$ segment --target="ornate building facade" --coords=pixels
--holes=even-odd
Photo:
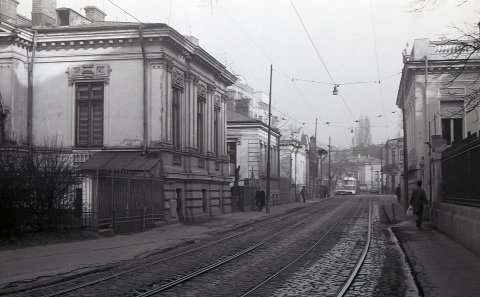
[[[102,175],[145,176],[160,182],[155,193],[149,196],[161,198],[160,213],[167,218],[183,217],[189,219],[230,211],[230,198],[228,164],[226,149],[226,87],[234,83],[236,78],[220,63],[199,46],[195,38],[182,35],[167,25],[159,23],[146,24],[104,21],[105,13],[94,7],[88,6],[86,18],[70,9],[56,9],[56,1],[34,0],[33,5],[33,22],[30,26],[20,25],[5,17],[0,25],[0,89],[2,96],[2,109],[8,109],[8,115],[1,120],[5,138],[20,144],[37,144],[54,138],[71,152],[74,161],[88,177],[83,188],[84,205],[97,215],[101,211],[102,189]],[[126,203],[127,213],[134,203]]]

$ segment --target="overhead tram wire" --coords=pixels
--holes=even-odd
[[[292,78],[285,73],[261,48],[236,21],[224,7],[218,3],[218,5],[227,15],[232,21],[242,32],[257,49],[280,71],[278,71],[274,68],[273,70],[291,80]],[[141,24],[145,24],[143,22],[127,11],[110,0],[106,0],[110,3],[135,20]],[[309,108],[314,114],[316,118],[319,118],[317,114],[315,113],[313,108],[305,97],[301,92],[298,87],[294,82],[293,85],[297,91],[310,108]],[[291,116],[286,114],[282,112],[285,116],[286,115],[293,120],[303,125],[303,122],[297,120]],[[281,111],[276,108],[272,106],[276,110],[281,112]],[[153,31],[159,35],[160,35],[157,31]]]
[[[137,18],[121,7],[116,4],[112,1],[110,0],[106,0],[110,3],[119,9],[123,12],[137,21],[142,24],[143,24],[145,23],[141,21]]]
[[[375,53],[376,67],[378,80],[380,81],[380,72],[378,55],[378,51],[376,37],[375,24],[373,11],[373,7],[372,0],[370,0],[369,3],[372,28],[373,38],[374,47]],[[382,112],[385,114],[383,91],[382,85],[380,83],[379,87],[380,99],[382,108]],[[388,137],[388,124],[386,119],[384,118],[385,123],[387,126],[387,139]]]
[[[304,29],[304,30],[308,37],[311,43],[314,48],[316,53],[322,64],[325,70],[330,78],[332,82],[332,83],[336,85],[335,81],[332,76],[325,63],[308,31],[297,9],[292,0],[290,0],[290,2],[296,14]],[[340,92],[339,94],[343,102],[353,119],[354,118],[355,120],[355,117],[347,103],[344,97]]]
[[[238,28],[247,38],[262,54],[270,63],[274,65],[273,71],[274,71],[282,75],[292,82],[296,90],[299,94],[301,97],[310,108],[309,108],[314,114],[316,118],[320,117],[315,113],[314,109],[295,83],[292,81],[290,76],[285,73],[280,66],[273,61],[273,60],[254,40],[242,27],[228,11],[219,3],[216,4],[226,13],[226,14],[231,20]]]
[[[292,77],[291,79],[294,81],[308,82],[311,83],[322,84],[331,86],[334,85],[340,86],[341,85],[350,85],[363,84],[376,83],[380,84],[384,81],[389,79],[400,74],[401,74],[401,72],[397,72],[395,73],[387,76],[378,80],[362,81],[347,82],[341,83],[336,83],[336,84],[329,82],[310,80],[299,78]]]

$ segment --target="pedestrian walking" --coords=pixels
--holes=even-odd
[[[400,203],[401,195],[401,189],[400,184],[398,184],[395,190],[395,194],[397,198],[397,202]]]
[[[304,204],[305,202],[306,204],[306,197],[307,195],[306,190],[304,185],[303,188],[302,188],[300,193]]]
[[[423,215],[424,205],[427,205],[428,203],[425,192],[422,188],[422,181],[417,181],[417,186],[412,192],[410,200],[410,205],[412,206],[413,210],[413,214],[415,215],[416,219],[416,225],[418,229],[421,229],[421,227],[423,219]]]
[[[256,204],[258,208],[258,211],[262,212],[263,208],[265,205],[265,192],[263,188],[261,187],[259,187],[256,192],[255,198],[256,200]]]

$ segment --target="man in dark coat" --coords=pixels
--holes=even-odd
[[[256,192],[256,197],[255,195],[256,200],[256,204],[258,207],[258,211],[262,212],[264,205],[265,207],[265,192],[263,188],[259,188]]]
[[[401,189],[400,184],[398,184],[395,190],[395,194],[397,198],[398,203],[400,203],[401,195]]]
[[[307,195],[306,190],[304,185],[303,188],[302,188],[300,193],[304,204],[305,202],[306,204],[306,197]]]
[[[422,224],[423,216],[424,205],[427,205],[428,203],[425,191],[421,188],[422,184],[422,182],[421,181],[417,181],[417,188],[415,188],[412,192],[412,194],[410,200],[410,205],[412,206],[414,215],[416,216],[416,226],[420,229]]]

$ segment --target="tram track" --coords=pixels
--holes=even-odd
[[[308,254],[310,253],[336,228],[339,223],[343,220],[347,213],[345,215],[339,218],[319,239],[306,250],[301,254],[291,261],[290,263],[279,270],[248,291],[241,295],[241,297],[251,296],[261,288],[283,273],[287,270],[290,269]],[[343,284],[340,289],[335,295],[337,297],[343,297],[346,293],[353,282],[365,260],[368,250],[370,245],[372,228],[371,209],[371,201],[369,205],[368,226],[367,237],[363,250],[354,268],[347,279]]]
[[[238,258],[248,253],[250,253],[264,244],[267,240],[265,240],[246,249],[240,253],[217,263],[213,264],[206,269],[202,269],[184,276],[182,278],[144,292],[135,296],[139,297],[143,297],[159,295],[180,284],[187,282],[204,274],[206,274],[210,271]],[[345,218],[354,208],[350,208],[340,216],[316,242],[310,247],[288,264],[256,286],[240,296],[249,296],[254,294],[258,290],[294,265],[302,258],[309,253],[327,237]],[[285,232],[280,232],[268,238],[269,240],[280,236]],[[177,293],[171,293],[171,295],[175,295]]]
[[[149,261],[148,263],[141,265],[134,265],[134,267],[122,270],[114,273],[110,273],[104,276],[96,277],[92,280],[86,281],[76,284],[69,285],[65,283],[61,283],[56,287],[64,287],[56,290],[51,288],[45,293],[44,287],[36,288],[22,292],[29,296],[35,296],[39,295],[46,296],[58,296],[68,294],[84,288],[98,285],[105,282],[138,272],[143,269],[154,266],[191,254],[195,254],[210,247],[213,247],[236,238],[240,238],[242,236],[272,225],[272,223],[285,221],[300,214],[304,215],[303,220],[305,220],[314,215],[320,210],[330,207],[330,203],[325,203],[315,210],[307,209],[293,212],[277,218],[268,220],[264,223],[247,229],[208,243],[180,253],[153,261]],[[303,221],[298,222],[298,223],[291,225],[292,228],[299,226]],[[284,228],[283,233],[290,228]],[[34,295],[29,295],[30,292]]]

